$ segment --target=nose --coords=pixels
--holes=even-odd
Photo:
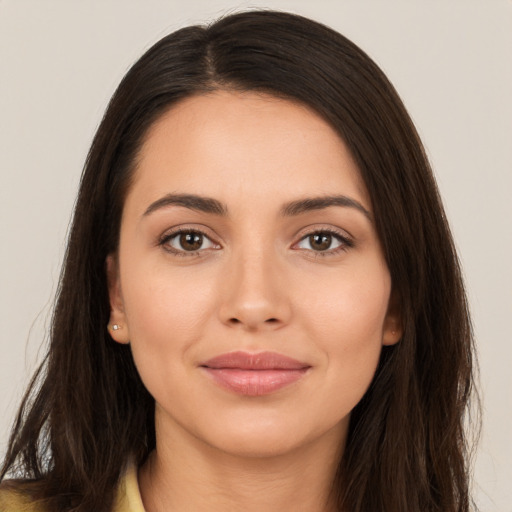
[[[223,323],[231,327],[236,327],[247,331],[270,330],[279,329],[289,322],[291,315],[291,306],[289,292],[289,288],[286,284],[285,273],[274,256],[263,251],[248,254],[246,250],[243,254],[233,255],[233,260],[230,264],[228,274],[222,284],[222,303],[219,309],[220,318]]]

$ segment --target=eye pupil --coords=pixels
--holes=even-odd
[[[195,251],[200,249],[202,245],[203,241],[203,235],[199,233],[182,233],[179,238],[179,241],[182,248],[187,251]]]
[[[324,233],[318,233],[316,234],[310,235],[309,240],[312,249],[319,251],[323,251],[329,249],[331,245],[332,241],[332,235]]]

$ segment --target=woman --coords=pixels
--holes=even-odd
[[[116,92],[94,139],[83,174],[53,321],[50,349],[22,404],[1,472],[22,478],[4,483],[0,501],[4,510],[101,511],[226,510],[469,511],[467,448],[462,422],[472,385],[472,342],[470,321],[457,258],[429,164],[411,121],[395,91],[375,64],[356,46],[327,27],[295,15],[265,11],[232,14],[207,27],[188,27],[163,38],[131,68]]]

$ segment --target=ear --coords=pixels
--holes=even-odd
[[[120,282],[118,260],[114,254],[109,254],[106,260],[106,271],[109,295],[110,307],[111,309],[108,330],[111,337],[118,343],[127,344],[130,342],[129,332],[126,320]]]
[[[401,314],[400,301],[397,293],[392,290],[390,297],[387,311],[383,327],[382,344],[388,346],[398,343],[402,337],[403,333],[403,326]]]

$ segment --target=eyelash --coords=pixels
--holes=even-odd
[[[346,251],[354,247],[354,241],[346,235],[332,229],[326,228],[320,228],[307,233],[301,236],[300,240],[293,245],[295,246],[310,237],[316,235],[329,235],[341,243],[339,246],[333,249],[328,249],[324,251],[317,251],[306,249],[297,249],[300,250],[304,250],[312,253],[316,257],[324,257],[333,256]]]
[[[173,246],[168,245],[171,240],[181,235],[186,234],[198,234],[208,240],[213,244],[219,246],[219,244],[213,241],[210,236],[200,229],[196,228],[181,228],[166,234],[161,237],[158,244],[162,247],[168,252],[174,255],[182,257],[196,257],[200,256],[200,252],[205,250],[205,249],[194,251],[179,250],[172,247]]]
[[[302,235],[300,239],[293,246],[297,245],[308,238],[315,235],[330,235],[340,243],[339,247],[332,249],[328,249],[324,251],[317,251],[310,249],[296,249],[311,252],[316,257],[326,257],[336,255],[349,249],[354,247],[353,240],[337,231],[330,229],[325,228],[312,231]],[[200,229],[196,228],[182,228],[163,235],[159,240],[158,245],[162,247],[168,252],[174,255],[182,257],[198,257],[202,251],[208,250],[206,249],[199,249],[195,251],[178,250],[168,245],[170,241],[179,236],[185,234],[198,234],[220,248],[220,245],[212,240],[210,236]]]

